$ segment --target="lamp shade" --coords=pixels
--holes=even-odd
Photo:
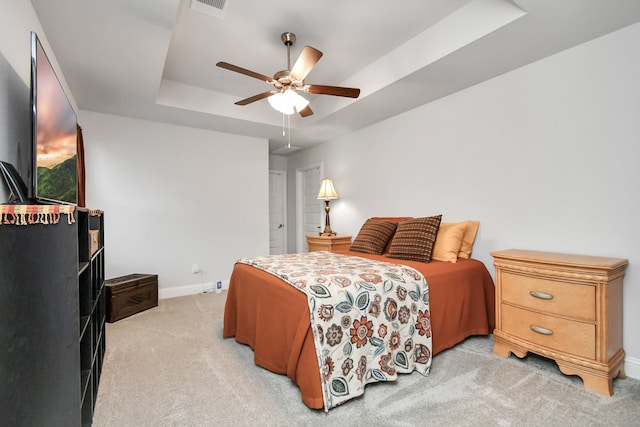
[[[320,190],[318,194],[317,199],[325,200],[329,200],[338,199],[339,197],[337,193],[333,184],[332,179],[328,178],[324,178],[321,183]]]
[[[273,108],[282,113],[288,115],[293,115],[296,111],[299,112],[308,106],[309,101],[291,89],[284,89],[284,90],[268,97],[267,100]]]

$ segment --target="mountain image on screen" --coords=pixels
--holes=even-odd
[[[38,167],[37,171],[38,189],[38,193],[40,197],[57,200],[70,203],[76,203],[77,199],[77,156],[74,156],[51,168],[43,167]]]

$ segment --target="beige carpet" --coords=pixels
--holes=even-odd
[[[222,321],[226,293],[198,295],[162,300],[159,306],[107,326],[107,349],[94,420],[94,426],[336,426],[421,426],[432,425],[471,426],[640,426],[640,381],[628,378],[614,380],[615,396],[606,397],[585,391],[579,378],[561,375],[554,362],[532,355],[522,360],[512,356],[508,360],[492,355],[492,337],[474,337],[435,357],[431,374],[425,378],[419,374],[402,375],[397,382],[368,385],[364,395],[326,413],[308,408],[301,402],[298,390],[287,377],[275,374],[254,365],[252,349],[231,339],[222,339]]]

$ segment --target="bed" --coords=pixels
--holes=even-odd
[[[280,278],[255,266],[240,262],[235,265],[230,281],[225,309],[223,334],[225,338],[235,337],[236,342],[249,345],[254,350],[254,363],[276,373],[286,375],[299,387],[302,401],[309,407],[314,409],[327,408],[326,396],[321,378],[307,295]],[[386,244],[382,254],[364,253],[360,251],[340,251],[341,255],[368,259],[405,266],[420,271],[428,284],[431,332],[431,355],[435,355],[473,335],[489,335],[494,329],[494,287],[492,279],[483,263],[477,260],[456,257],[455,262],[434,259],[427,263],[419,261],[389,258],[389,244]]]

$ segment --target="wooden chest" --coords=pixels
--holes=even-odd
[[[140,312],[158,305],[158,276],[151,274],[132,274],[105,281],[107,310],[107,322],[114,322],[121,319]]]

